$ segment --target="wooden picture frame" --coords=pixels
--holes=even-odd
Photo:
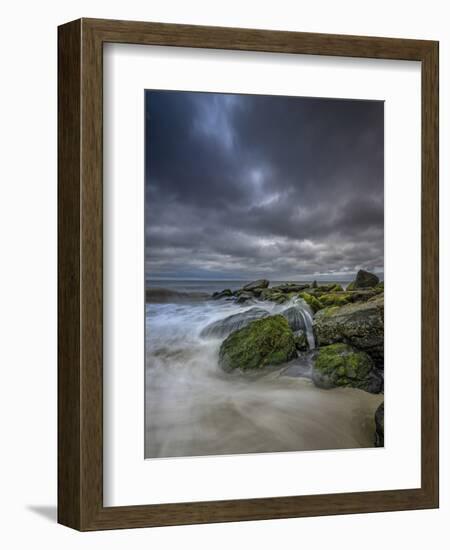
[[[217,522],[421,509],[438,507],[438,43],[434,41],[317,34],[90,19],[81,19],[59,26],[58,39],[58,280],[58,523],[83,531]],[[103,506],[103,459],[102,342],[103,312],[102,279],[103,273],[102,250],[102,47],[107,42],[350,57],[420,61],[422,70],[422,318],[421,487],[416,489],[203,502],[111,507]]]

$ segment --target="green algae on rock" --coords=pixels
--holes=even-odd
[[[352,346],[342,343],[337,343],[320,348],[314,363],[312,377],[316,386],[327,389],[335,387],[351,387],[365,390],[371,393],[378,393],[381,391],[382,383],[376,372],[374,363],[368,354],[364,352],[356,350]]]
[[[304,300],[308,306],[312,309],[313,313],[315,313],[324,307],[322,304],[316,297],[311,294],[306,292],[303,292],[299,294],[298,293],[298,297]]]
[[[318,346],[324,346],[340,342],[346,343],[368,353],[379,367],[383,367],[384,357],[384,296],[380,295],[367,302],[350,303],[340,307],[331,307],[320,310],[314,317],[314,331]]]
[[[255,320],[269,316],[269,312],[261,308],[254,307],[246,311],[237,313],[211,323],[204,327],[200,333],[200,336],[205,337],[224,338],[228,336],[229,334],[246,326]]]
[[[245,327],[230,334],[222,343],[219,353],[219,364],[226,371],[232,371],[238,369],[245,371],[260,369],[269,365],[277,365],[288,361],[297,355],[295,342],[293,333],[284,317],[279,314],[254,321]]]
[[[341,306],[346,304],[351,301],[350,294],[343,292],[334,292],[328,293],[323,295],[318,298],[320,302],[324,307],[335,306]]]

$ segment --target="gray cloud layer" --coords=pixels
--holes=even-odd
[[[246,279],[263,276],[276,280],[329,276],[346,278],[360,267],[383,273],[384,171],[384,107],[382,102],[287,97],[146,91],[146,274],[153,277],[233,278]]]

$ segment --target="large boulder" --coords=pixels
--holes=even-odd
[[[375,447],[384,447],[384,401],[377,409],[375,413],[375,424],[376,428],[375,433]]]
[[[372,357],[379,368],[383,368],[384,356],[384,296],[377,296],[369,301],[361,303],[352,303],[339,307],[331,307],[320,310],[315,314],[313,326],[318,346],[323,346],[341,342],[349,344],[367,353]]]
[[[235,314],[214,322],[208,325],[201,331],[200,336],[207,337],[224,338],[233,332],[242,328],[243,328],[255,320],[269,316],[269,312],[261,308],[254,307],[244,312]]]
[[[249,283],[245,285],[244,285],[243,289],[244,291],[248,291],[261,290],[268,287],[269,285],[269,281],[265,279],[261,279]]]
[[[284,363],[297,356],[296,346],[293,333],[284,317],[279,314],[254,321],[247,326],[230,334],[222,344],[219,353],[219,364],[226,371],[232,371],[238,369],[245,371],[261,369],[266,366]]]
[[[327,389],[337,387],[351,387],[361,389],[373,393],[379,393],[382,388],[382,380],[377,371],[374,362],[368,354],[343,343],[338,343],[320,348],[314,362],[312,374],[312,379],[316,386]]]
[[[363,270],[359,270],[354,281],[348,285],[347,290],[355,290],[368,288],[372,288],[377,286],[379,282],[379,278],[375,275],[367,271]]]

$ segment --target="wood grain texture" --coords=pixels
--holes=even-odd
[[[79,530],[91,530],[219,522],[432,508],[438,506],[438,45],[432,41],[333,35],[88,19],[82,19],[59,27],[58,217],[59,288],[58,353],[58,521]],[[102,278],[103,259],[102,172],[102,49],[106,42],[287,53],[421,61],[422,68],[422,483],[419,489],[206,502],[117,507],[103,507],[103,452],[102,329],[103,315]]]
[[[81,156],[80,141],[81,125],[80,121],[81,105],[80,89],[81,79],[81,21],[60,27],[58,34],[58,522],[80,529],[80,512],[82,505],[79,480],[81,450],[79,438],[81,417],[80,388],[80,252],[81,248],[80,225],[80,208]]]
[[[421,412],[422,430],[422,487],[437,506],[439,498],[439,184],[439,52],[438,43],[433,43],[428,49],[422,63],[422,241],[422,356],[422,408]]]

